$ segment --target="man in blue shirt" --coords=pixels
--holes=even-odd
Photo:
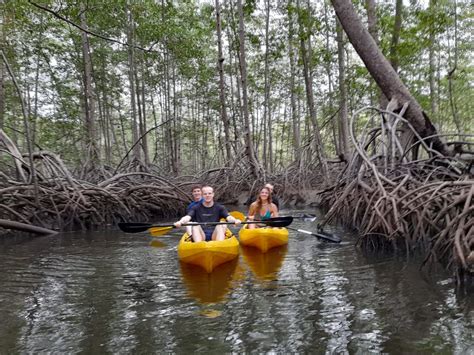
[[[192,189],[192,193],[193,201],[187,206],[186,211],[187,212],[189,212],[190,209],[196,205],[203,202],[202,193],[202,189],[200,185],[194,185]]]
[[[196,185],[192,187],[192,196],[193,200],[186,208],[186,214],[188,214],[191,209],[195,206],[202,203],[204,199],[203,200],[202,193],[202,188],[200,185]],[[192,236],[192,227],[187,225],[186,230],[186,231],[189,236]]]

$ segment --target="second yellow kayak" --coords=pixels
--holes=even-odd
[[[272,248],[287,244],[289,234],[287,228],[262,228],[248,229],[246,225],[239,231],[239,238],[242,245],[250,246],[255,247],[264,252],[265,252]]]
[[[219,265],[234,259],[239,255],[239,242],[235,236],[229,231],[226,234],[226,239],[222,241],[196,242],[198,243],[193,242],[185,232],[179,243],[178,248],[178,256],[181,261],[188,264],[198,265],[204,269],[209,273],[216,267]]]

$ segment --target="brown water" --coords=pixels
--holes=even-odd
[[[290,232],[290,245],[262,254],[250,248],[241,249],[240,260],[223,265],[210,274],[178,262],[176,251],[179,233],[154,239],[144,234],[125,234],[117,231],[65,234],[57,236],[24,239],[12,238],[0,242],[0,354],[21,353],[158,353],[221,352],[376,353],[474,353],[473,293],[457,293],[449,276],[438,270],[430,275],[419,271],[420,260],[408,260],[390,256],[369,258],[354,248],[354,238],[334,229],[345,241],[339,245],[322,243],[313,237]],[[294,222],[292,227],[315,230],[314,223]]]

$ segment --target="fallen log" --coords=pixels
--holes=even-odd
[[[20,231],[25,232],[33,233],[43,235],[54,235],[58,233],[58,232],[48,229],[41,227],[36,226],[18,222],[2,219],[0,219],[0,227],[7,229],[11,229]]]

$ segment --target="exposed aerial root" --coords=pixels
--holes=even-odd
[[[379,250],[389,248],[410,252],[416,249],[427,253],[423,265],[426,266],[433,262],[440,262],[455,273],[457,280],[462,283],[463,278],[474,276],[474,180],[472,166],[474,155],[463,152],[464,156],[445,157],[434,151],[421,139],[404,119],[397,114],[370,108],[355,113],[351,124],[351,132],[356,152],[337,185],[323,193],[323,204],[328,208],[325,224],[336,219],[359,230],[358,245],[366,249]],[[365,127],[359,135],[360,141],[356,138],[355,119],[379,122],[381,127],[369,130]],[[473,144],[467,141],[457,144],[469,146]],[[376,111],[375,119],[367,114]],[[473,136],[464,135],[464,139],[472,140]]]

